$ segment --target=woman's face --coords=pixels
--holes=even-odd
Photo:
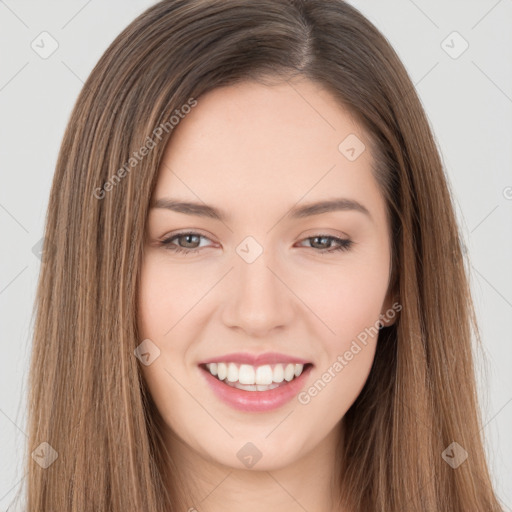
[[[139,299],[140,357],[149,391],[172,436],[206,460],[232,467],[253,467],[269,470],[286,466],[334,437],[343,417],[360,392],[368,376],[376,349],[375,325],[392,306],[387,294],[390,274],[390,233],[385,212],[385,203],[371,172],[372,158],[365,135],[330,94],[308,80],[272,86],[251,82],[216,89],[199,98],[197,105],[179,123],[166,150],[148,218],[146,242]],[[311,205],[344,199],[335,210]],[[178,203],[195,203],[194,207],[171,208]]]

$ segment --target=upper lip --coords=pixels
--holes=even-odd
[[[268,364],[273,364],[288,363],[301,364],[305,365],[311,362],[301,358],[279,353],[269,352],[261,354],[239,353],[232,353],[208,359],[201,362],[200,364],[205,364],[223,362],[230,362],[242,364],[248,364],[254,366],[260,366]]]

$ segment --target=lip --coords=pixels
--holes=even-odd
[[[295,378],[291,381],[284,384],[277,388],[266,391],[247,391],[238,389],[225,384],[212,375],[207,369],[201,366],[199,368],[207,383],[218,398],[229,406],[244,412],[265,412],[277,409],[281,407],[293,399],[300,391],[303,387],[314,365],[310,364],[303,371],[300,376]],[[217,359],[220,361],[226,361],[226,359]],[[218,362],[213,360],[207,362]],[[287,362],[292,362],[289,358]]]
[[[248,364],[254,366],[259,366],[269,364],[283,364],[287,363],[302,364],[304,365],[312,362],[299,358],[280,353],[270,352],[255,355],[248,353],[232,353],[202,361],[198,364],[202,365],[210,363],[226,362],[230,362],[242,364]]]

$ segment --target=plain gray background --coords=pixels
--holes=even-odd
[[[384,33],[402,59],[418,91],[434,131],[456,201],[456,208],[470,259],[471,282],[485,350],[475,354],[489,461],[498,494],[508,507],[512,506],[512,338],[510,328],[512,316],[512,35],[512,0],[446,1],[409,0],[375,1],[351,0],[351,4],[357,7]],[[36,247],[42,236],[49,191],[61,139],[76,97],[95,63],[118,33],[140,13],[155,2],[139,0],[88,0],[46,1],[0,0],[0,142],[0,229],[1,243],[0,296],[1,348],[0,373],[0,510],[6,510],[23,481],[22,458],[25,435],[26,380],[31,344],[33,302],[40,264]],[[59,44],[54,54],[41,56],[41,52],[52,50],[52,44]]]

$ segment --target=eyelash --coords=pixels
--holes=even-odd
[[[207,239],[207,237],[195,232],[182,232],[184,233],[179,233],[161,241],[161,245],[165,246],[165,250],[169,250],[175,253],[183,253],[186,255],[197,252],[202,248],[190,249],[185,249],[171,243],[174,239],[189,235],[198,236]],[[353,244],[353,241],[346,239],[340,239],[340,238],[328,235],[323,235],[319,234],[314,236],[306,238],[302,240],[311,240],[317,238],[323,239],[324,238],[331,240],[339,244],[337,247],[315,251],[321,254],[331,253],[339,251],[349,251]]]

